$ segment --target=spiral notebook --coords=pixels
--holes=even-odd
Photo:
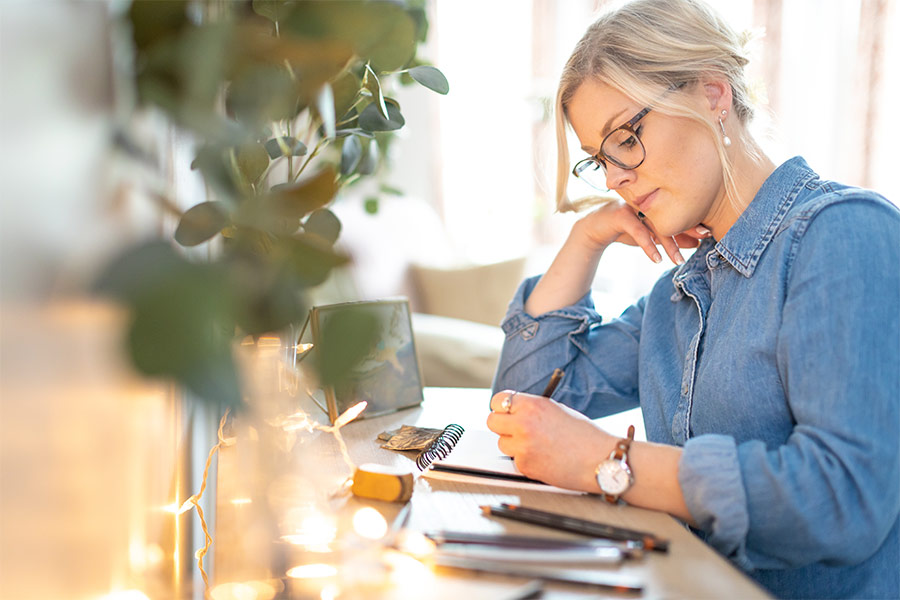
[[[497,445],[498,435],[486,430],[472,430],[466,431],[459,425],[451,424],[427,447],[417,457],[416,464],[427,478],[505,487],[576,494],[583,493],[556,487],[527,477],[518,470],[510,457],[501,453]]]

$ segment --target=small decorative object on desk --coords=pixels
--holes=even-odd
[[[322,380],[325,403],[317,402],[327,412],[332,422],[349,407],[361,401],[369,403],[364,417],[374,417],[418,405],[423,401],[421,379],[415,351],[408,300],[400,299],[343,303],[314,307],[310,311],[312,338]],[[339,381],[330,381],[329,374],[332,370],[339,371],[348,364],[356,364],[349,376]]]
[[[383,432],[378,436],[378,440],[383,441],[381,448],[392,450],[423,450],[437,438],[442,433],[442,429],[425,428],[408,425],[404,425],[397,429]]]

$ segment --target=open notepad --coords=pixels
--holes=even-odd
[[[562,493],[583,494],[580,492],[554,487],[526,477],[518,470],[510,457],[501,453],[497,446],[498,436],[492,432],[484,430],[466,430],[445,459],[437,460],[422,475],[427,478],[475,483],[486,485]]]

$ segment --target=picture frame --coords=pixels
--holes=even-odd
[[[327,414],[332,424],[347,409],[361,401],[369,403],[359,418],[371,418],[419,405],[423,402],[422,379],[416,354],[409,303],[406,297],[371,301],[347,302],[313,307],[310,311],[310,323],[314,348],[321,343],[322,333],[329,321],[345,311],[365,311],[375,316],[379,325],[379,332],[376,341],[344,382],[338,385],[323,385],[321,391],[324,396],[324,407],[318,397],[317,402]]]

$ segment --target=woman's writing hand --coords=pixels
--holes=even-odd
[[[548,398],[519,392],[513,397],[509,414],[505,412],[501,403],[513,392],[505,391],[497,394],[491,400],[492,411],[487,420],[488,427],[500,436],[498,444],[500,451],[514,458],[516,466],[524,475],[559,487],[584,491],[598,492],[594,471],[596,465],[610,453],[615,444],[615,439],[598,427],[587,417]]]
[[[678,265],[685,261],[678,248],[696,248],[701,240],[710,236],[710,231],[699,225],[672,237],[658,235],[649,219],[639,217],[635,210],[621,201],[607,203],[578,221],[573,228],[573,234],[579,236],[588,246],[601,251],[613,243],[617,242],[640,247],[655,262],[662,260],[656,245],[661,245],[671,260]]]

